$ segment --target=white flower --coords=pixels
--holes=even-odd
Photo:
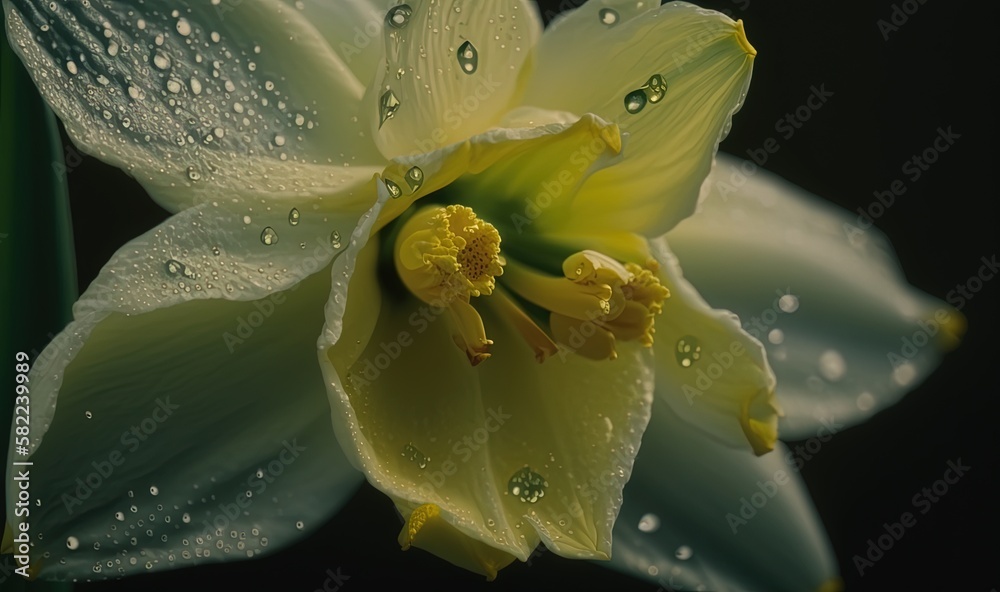
[[[876,240],[861,248],[845,241],[839,214],[817,210],[760,173],[723,201],[709,172],[718,141],[744,96],[754,55],[740,23],[686,4],[590,3],[542,33],[532,5],[512,0],[476,4],[415,2],[382,11],[363,1],[332,4],[107,2],[42,5],[26,1],[4,2],[8,30],[37,84],[81,148],[127,170],[176,216],[121,249],[75,306],[75,321],[44,352],[32,371],[34,489],[44,508],[32,520],[43,577],[104,577],[259,554],[315,528],[336,510],[361,479],[348,460],[409,517],[399,539],[488,575],[542,543],[563,556],[602,559],[646,578],[671,571],[671,585],[817,587],[836,575],[825,537],[796,477],[776,478],[785,461],[778,447],[773,355],[786,436],[809,435],[825,422],[809,383],[819,379],[838,422],[856,421],[896,398],[936,362],[929,349],[896,373],[867,354],[934,311],[934,302],[910,291],[884,263]],[[718,520],[736,488],[777,479],[772,511],[748,521]],[[681,274],[675,251],[711,304],[762,317],[767,335],[708,305]],[[791,250],[780,232],[792,226],[803,231],[805,245]],[[753,559],[768,546],[785,549],[780,564]],[[648,514],[673,518],[652,535]],[[423,305],[443,304],[446,322]],[[737,199],[745,219],[729,216]],[[711,174],[726,177],[729,160]]]

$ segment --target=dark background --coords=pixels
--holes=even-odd
[[[721,150],[742,156],[773,135],[782,146],[765,167],[851,211],[871,204],[874,191],[887,189],[893,180],[904,179],[909,190],[876,222],[894,244],[907,277],[914,286],[941,298],[979,269],[980,257],[997,254],[994,97],[990,97],[996,77],[993,15],[974,12],[971,3],[939,0],[896,2],[914,13],[885,39],[876,22],[891,17],[894,4],[883,0],[861,3],[728,0],[702,3],[744,20],[749,38],[758,51],[749,96]],[[996,541],[998,504],[994,475],[997,469],[995,340],[997,284],[988,283],[964,309],[970,328],[961,347],[947,357],[938,371],[899,404],[863,425],[841,432],[801,471],[832,541],[848,590],[966,590],[987,592],[1000,586]],[[656,586],[620,575],[593,564],[566,560],[547,553],[527,564],[514,563],[492,584],[419,551],[401,552],[395,539],[401,525],[388,499],[366,484],[337,517],[298,545],[262,560],[192,569],[79,588],[93,591],[199,589],[205,580],[224,582],[226,589],[253,588],[311,591],[322,586],[329,568],[350,576],[344,590],[364,590],[396,583],[406,588],[485,590],[576,589],[656,590]],[[69,176],[81,291],[118,247],[165,218],[140,187],[120,172],[87,157]],[[959,458],[973,468],[879,561],[860,578],[851,559],[911,506],[911,496],[941,477],[947,460]],[[900,169],[905,161],[932,144],[939,127],[950,127],[962,136],[918,181],[910,182]],[[835,94],[791,139],[780,139],[774,124],[805,101],[813,84]],[[581,2],[542,2],[547,17]]]

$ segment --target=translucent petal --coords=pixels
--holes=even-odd
[[[610,566],[670,590],[709,590],[723,592],[742,590],[765,590],[777,592],[818,591],[837,582],[837,565],[825,533],[791,455],[780,443],[774,452],[755,459],[748,451],[731,449],[711,439],[673,413],[661,400],[657,402],[625,495],[626,500],[614,532],[614,548]]]
[[[326,274],[318,274],[293,288],[253,302],[195,300],[141,315],[96,310],[78,318],[40,355],[32,370],[31,493],[38,500],[29,517],[34,559],[42,566],[41,577],[55,579],[105,579],[205,563],[255,557],[284,547],[325,523],[354,490],[361,479],[342,454],[327,420],[329,409],[314,351],[329,287]],[[8,516],[13,516],[16,482],[8,478]]]
[[[252,300],[286,289],[327,266],[332,258],[343,250],[343,245],[365,212],[356,202],[371,201],[376,193],[374,180],[332,198],[343,204],[343,210],[337,213],[314,209],[302,202],[301,209],[288,205],[300,203],[261,199],[248,202],[232,200],[208,202],[183,211],[127,244],[115,254],[73,308],[77,317],[96,311],[115,311],[131,314],[167,307],[191,300],[213,299]]]
[[[439,312],[409,297],[402,299],[383,293],[379,310],[360,300],[376,295],[375,256],[370,255],[370,270],[356,273],[348,291],[346,318],[355,317],[355,310],[379,315],[356,326],[375,330],[343,333],[325,361],[337,431],[345,448],[377,488],[415,508],[428,502],[440,506],[443,519],[466,535],[525,560],[539,540],[559,554],[576,558],[606,558],[610,552],[611,532],[651,403],[651,351],[631,344],[622,344],[615,362],[594,362],[564,351],[541,365],[518,334],[484,305],[479,306],[493,344],[490,359],[474,367],[452,341],[451,332]],[[364,297],[350,297],[357,289]]]
[[[439,2],[418,1],[394,7],[387,13],[383,34],[385,60],[365,98],[363,108],[378,147],[387,158],[433,151],[485,131],[496,124],[523,90],[523,78],[541,30],[541,23],[533,4],[522,0],[483,0],[473,6],[454,0]]]
[[[384,163],[358,122],[363,87],[300,12],[275,0],[252,2],[166,2],[155,0],[138,5],[112,0],[49,3],[32,0],[4,0],[8,31],[13,44],[43,95],[63,121],[71,137],[85,151],[127,171],[139,181],[161,205],[172,211],[228,194],[248,196],[313,195],[336,187],[330,175],[346,175],[342,167]]]
[[[584,231],[612,227],[657,236],[694,211],[704,178],[708,174],[718,142],[728,131],[732,115],[740,108],[749,83],[755,51],[747,43],[742,26],[724,15],[687,4],[606,0],[602,2],[589,2],[552,24],[539,43],[537,64],[522,102],[526,105],[576,113],[592,113],[620,126],[627,137],[622,163],[594,174],[581,189],[565,226]]]
[[[823,420],[833,419],[845,425],[857,423],[895,402],[918,383],[940,362],[942,352],[955,346],[966,325],[963,316],[951,306],[908,286],[886,239],[878,230],[748,162],[722,156],[709,179],[710,192],[700,212],[667,235],[688,277],[711,304],[737,311],[746,330],[763,342],[778,379],[777,396],[786,415],[780,426],[783,439],[812,436]]]
[[[304,16],[322,35],[333,50],[361,83],[366,86],[372,82],[383,52],[382,33],[386,8],[397,3],[374,0],[284,0],[290,5],[301,11]]]
[[[656,318],[654,348],[656,355],[657,394],[663,397],[674,413],[728,445],[762,454],[772,450],[776,442],[779,409],[774,399],[775,379],[759,342],[741,329],[738,319],[729,311],[712,309],[684,277],[665,240],[661,238],[651,243],[652,253],[661,266],[660,281],[670,290],[671,296],[664,304],[663,312]]]

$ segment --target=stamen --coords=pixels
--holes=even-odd
[[[496,312],[506,320],[514,329],[518,331],[534,352],[536,361],[542,363],[550,356],[558,352],[558,346],[512,299],[502,287],[498,286],[491,301],[495,306]]]

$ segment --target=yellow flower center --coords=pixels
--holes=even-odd
[[[416,297],[433,306],[448,309],[456,344],[466,352],[472,364],[476,365],[489,357],[488,348],[493,342],[486,337],[481,317],[470,304],[470,298],[493,294],[497,277],[503,273],[504,260],[500,255],[500,236],[495,227],[477,217],[471,208],[459,205],[451,205],[446,207],[428,207],[417,211],[401,228],[394,252],[396,269],[402,282]]]

